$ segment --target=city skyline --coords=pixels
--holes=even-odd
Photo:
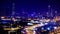
[[[22,12],[33,13],[34,12],[44,14],[47,12],[48,12],[48,5],[50,5],[52,7],[50,8],[54,10],[52,11],[56,11],[57,9],[57,13],[60,13],[59,10],[60,12],[59,7],[60,9],[60,5],[59,2],[60,4],[59,0],[28,0],[30,1],[26,0],[1,0],[0,6],[1,4],[0,8],[1,10],[0,11],[0,15],[8,15],[6,14],[11,15],[12,11],[12,4],[14,1],[15,5],[15,9],[14,9],[16,13],[19,13],[19,16]],[[2,14],[3,13],[5,14]]]

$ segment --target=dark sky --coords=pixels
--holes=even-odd
[[[57,10],[59,14],[60,8],[60,1],[58,0],[0,0],[0,15],[8,15],[6,14],[11,15],[12,11],[12,5],[13,1],[15,4],[15,10],[17,13],[21,13],[23,11],[31,13],[32,12],[40,12],[41,13],[49,11],[48,10],[48,5],[51,5],[51,7],[53,10]]]

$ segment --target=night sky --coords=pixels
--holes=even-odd
[[[12,4],[14,1],[15,5],[15,12],[19,14],[19,15],[23,12],[34,13],[32,12],[40,13],[42,13],[40,14],[48,12],[48,5],[51,5],[51,10],[52,8],[55,12],[56,9],[59,14],[60,12],[60,0],[0,0],[0,16],[6,16],[11,15],[12,11]]]

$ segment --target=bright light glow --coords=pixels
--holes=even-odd
[[[43,22],[42,24],[41,22],[40,26],[44,26]]]
[[[47,28],[47,30],[50,30],[50,28]]]
[[[37,21],[33,22],[36,23],[40,23]]]
[[[11,30],[14,30],[14,28],[11,28]]]
[[[42,23],[38,24],[38,27],[45,26],[43,25],[45,24]]]
[[[54,29],[57,29],[57,27],[54,27]]]
[[[46,26],[48,23],[45,23]]]
[[[34,25],[31,23],[26,23],[29,25]]]
[[[2,16],[1,18],[4,19],[2,18],[6,18]]]

